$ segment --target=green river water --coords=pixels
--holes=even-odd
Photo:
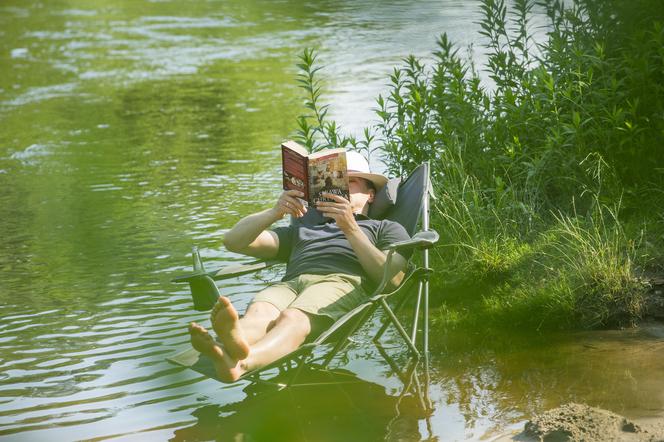
[[[393,66],[408,54],[425,55],[435,48],[435,37],[445,31],[462,46],[477,41],[477,2],[452,1],[402,1],[104,0],[1,0],[0,5],[0,357],[0,440],[266,440],[270,441],[437,440],[487,440],[520,428],[530,415],[569,401],[585,402],[636,418],[661,419],[664,415],[664,333],[659,326],[636,331],[586,333],[561,336],[504,336],[483,340],[464,330],[446,334],[432,329],[431,377],[428,388],[434,412],[427,416],[418,411],[411,396],[400,399],[397,377],[370,348],[357,344],[336,364],[354,372],[355,382],[341,387],[315,387],[256,394],[244,384],[225,386],[169,364],[164,358],[187,347],[186,323],[193,320],[206,324],[206,314],[192,310],[187,289],[169,281],[189,268],[191,245],[198,245],[209,267],[247,259],[224,251],[219,239],[240,217],[267,206],[280,192],[279,142],[294,132],[303,97],[295,81],[297,57],[306,46],[318,48],[333,115],[347,131],[358,131],[373,119],[372,107]],[[221,284],[241,311],[272,273]],[[387,337],[397,358],[401,350],[396,337]]]

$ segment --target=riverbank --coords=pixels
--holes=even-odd
[[[657,355],[664,354],[664,322],[646,320],[641,327],[635,329],[588,332],[598,334],[599,339],[592,341],[583,339],[577,351],[583,347],[589,356],[587,363],[591,365],[597,362],[590,354],[602,354],[604,363],[600,364],[608,374],[593,382],[598,392],[639,391],[632,401],[620,401],[606,402],[602,392],[594,396],[575,395],[575,401],[583,401],[587,403],[568,402],[533,415],[517,429],[500,435],[491,440],[495,442],[517,441],[526,442],[542,441],[557,442],[569,441],[606,442],[616,441],[625,442],[664,442],[664,412],[655,405],[663,400],[664,384],[661,377],[661,363],[656,361]],[[614,365],[620,361],[640,361],[629,367],[625,366],[623,370],[616,370]],[[643,371],[650,372],[649,378],[641,376]],[[564,389],[569,386],[559,386]]]
[[[528,50],[528,8],[523,4],[506,9],[502,2],[484,1],[482,21],[489,61],[486,66],[496,87],[483,89],[479,75],[445,38],[441,40],[433,75],[410,59],[384,109],[388,155],[395,170],[433,156],[434,184],[438,196],[431,223],[446,241],[432,260],[438,272],[432,281],[442,305],[437,320],[447,326],[510,328],[535,331],[631,327],[658,311],[648,272],[661,273],[664,262],[664,224],[661,218],[662,163],[653,150],[662,144],[664,82],[659,71],[651,67],[664,65],[659,49],[664,38],[661,4],[645,0],[629,10],[617,2],[582,1],[568,8],[562,5],[550,6],[548,37],[536,62]],[[524,26],[512,30],[504,23],[506,16]]]
[[[591,442],[657,442],[664,441],[664,422],[660,419],[630,419],[610,411],[582,404],[569,403],[538,415],[527,422],[523,431],[515,435],[505,435],[493,440],[497,442],[515,441],[528,442],[537,442],[541,441],[554,442],[580,441]]]
[[[547,310],[538,309],[540,302],[548,297],[560,298],[560,292],[572,295],[568,290],[569,281],[564,279],[558,283],[547,279],[532,269],[541,264],[535,256],[535,264],[530,263],[511,268],[503,277],[503,281],[476,281],[457,285],[451,284],[442,277],[443,283],[434,288],[434,292],[444,293],[442,304],[434,311],[433,322],[443,328],[514,329],[534,329],[539,332],[549,330],[600,329],[613,329],[632,328],[653,322],[664,323],[664,276],[657,275],[633,276],[634,284],[630,286],[635,292],[629,294],[634,310],[631,315],[623,309],[628,307],[614,304],[611,320],[600,321],[596,319],[590,323],[583,321],[583,313],[573,311],[578,308],[592,309],[592,305],[586,302],[586,306],[579,306],[571,297],[556,310],[549,306]],[[554,293],[544,294],[539,301],[526,295],[540,291],[542,282]],[[608,296],[612,295],[610,288],[606,288]],[[617,285],[613,290],[625,289]]]

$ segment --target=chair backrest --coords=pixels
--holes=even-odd
[[[423,210],[430,191],[429,187],[430,183],[429,176],[429,164],[425,162],[419,166],[403,181],[399,184],[395,205],[387,210],[383,218],[397,222],[403,226],[411,236],[417,232],[418,228],[418,222],[423,214]]]

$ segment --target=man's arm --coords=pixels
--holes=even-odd
[[[279,240],[276,233],[267,229],[275,222],[288,213],[296,217],[303,216],[306,210],[298,198],[303,193],[293,190],[283,192],[274,207],[248,216],[242,219],[225,234],[223,242],[227,250],[234,252],[265,259],[273,258],[277,255],[279,248]]]
[[[382,280],[387,258],[386,253],[378,249],[361,230],[355,221],[355,226],[344,232],[346,236],[357,256],[360,263],[365,271],[373,282],[378,283]],[[405,275],[404,270],[407,263],[405,259],[398,253],[394,253],[392,257],[388,271],[388,282],[387,287],[392,289],[398,287]]]
[[[333,218],[339,227],[344,233],[355,253],[363,269],[374,283],[379,283],[382,279],[387,258],[386,253],[378,249],[362,231],[355,219],[350,202],[344,198],[333,194],[324,195],[336,202],[320,202],[317,207],[325,216]],[[405,275],[404,271],[407,261],[396,252],[392,258],[388,272],[389,280],[387,288],[395,288],[400,284]]]

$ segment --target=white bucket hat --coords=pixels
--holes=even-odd
[[[377,191],[381,189],[388,181],[387,177],[380,174],[371,173],[368,162],[360,153],[353,151],[347,151],[346,154],[348,174],[350,176],[359,177],[371,181],[374,185]]]

